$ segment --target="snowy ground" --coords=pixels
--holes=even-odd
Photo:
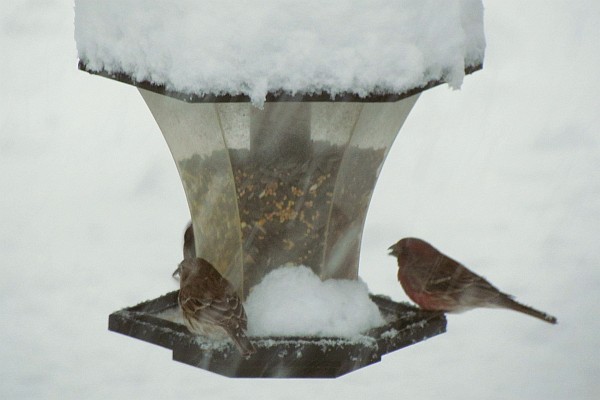
[[[3,277],[0,281],[0,314],[4,319],[0,333],[0,398],[38,399],[179,398],[186,396],[226,399],[378,398],[521,399],[592,399],[600,395],[600,323],[595,306],[600,304],[600,121],[598,110],[600,55],[598,48],[600,5],[597,1],[485,1],[487,48],[484,70],[466,78],[461,92],[439,87],[423,94],[398,137],[382,173],[369,213],[363,246],[361,276],[374,293],[407,299],[395,282],[395,261],[386,254],[387,247],[404,235],[420,236],[469,266],[518,299],[559,317],[557,327],[509,311],[481,310],[449,317],[448,333],[385,357],[381,363],[335,380],[230,380],[172,361],[168,350],[107,331],[108,313],[177,288],[170,275],[180,257],[181,238],[188,216],[184,195],[164,140],[135,88],[80,72],[76,68],[72,3],[66,0],[32,0],[0,4],[0,188],[0,250]]]

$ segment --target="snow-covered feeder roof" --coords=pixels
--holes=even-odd
[[[231,0],[182,0],[167,2],[160,0],[75,0],[75,36],[81,68],[87,71],[117,79],[188,101],[250,101],[259,105],[266,101],[286,99],[319,100],[395,100],[444,82],[455,88],[460,87],[465,74],[481,68],[484,56],[483,6],[481,0],[366,0],[325,2],[312,0],[251,0],[243,2]]]

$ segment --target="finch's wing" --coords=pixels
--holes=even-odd
[[[442,294],[447,297],[456,297],[464,295],[465,292],[475,294],[479,297],[497,296],[498,290],[485,279],[471,271],[456,261],[448,257],[446,257],[435,264],[431,270],[425,287],[425,291],[431,294],[441,295]]]
[[[450,258],[448,262],[440,265],[436,272],[432,274],[425,288],[425,291],[435,297],[444,299],[444,303],[451,305],[448,309],[454,309],[455,311],[493,304],[497,301],[501,294],[495,287],[482,277],[472,272],[465,267]]]

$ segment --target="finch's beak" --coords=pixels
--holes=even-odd
[[[393,245],[388,248],[389,252],[388,255],[393,256],[395,255],[394,248],[395,245]]]
[[[180,268],[179,265],[173,273],[172,276],[173,278],[177,278],[180,274]]]

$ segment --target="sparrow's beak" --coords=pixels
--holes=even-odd
[[[178,266],[174,272],[173,271],[172,277],[177,279],[177,278],[180,274],[180,266]]]

